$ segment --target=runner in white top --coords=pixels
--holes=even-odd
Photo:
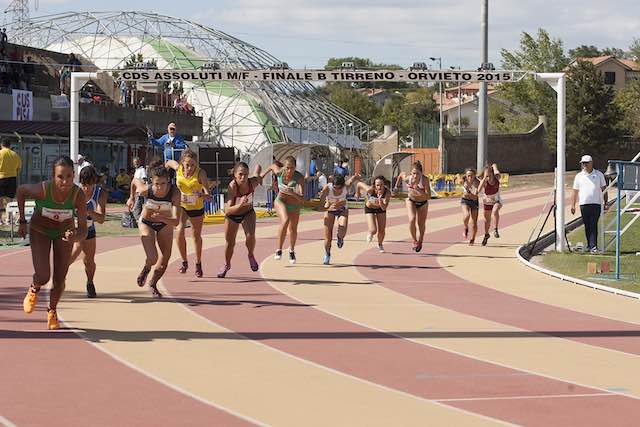
[[[327,266],[330,262],[330,256],[333,228],[337,217],[338,222],[337,243],[338,248],[342,248],[344,243],[344,238],[346,234],[348,225],[348,214],[347,197],[348,189],[352,183],[358,180],[361,176],[355,175],[347,180],[341,175],[334,175],[332,183],[327,184],[320,193],[320,203],[321,209],[326,210],[324,217],[324,232],[325,252],[323,263]]]
[[[365,195],[365,205],[364,210],[369,230],[366,237],[367,242],[373,241],[373,236],[377,236],[378,249],[380,253],[384,253],[383,240],[384,242],[386,227],[386,211],[390,201],[391,195],[391,191],[387,188],[386,179],[382,176],[378,176],[373,181],[373,185],[368,185],[362,182],[357,183],[357,193],[364,191]]]

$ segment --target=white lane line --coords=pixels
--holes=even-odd
[[[570,380],[565,379],[548,374],[541,373],[487,359],[474,356],[442,346],[437,345],[412,338],[406,338],[399,334],[377,328],[332,312],[322,308],[316,304],[313,308],[329,315],[360,326],[367,329],[398,337],[418,344],[424,346],[440,350],[463,357],[525,373],[587,388],[600,391],[608,394],[624,396],[636,400],[640,400],[640,397],[627,393],[616,391],[611,391],[597,386],[589,385]],[[307,304],[309,303],[295,297],[284,290],[279,288],[278,285],[282,286],[282,284],[274,284],[266,278],[265,279],[274,290],[279,292],[300,303]],[[400,294],[408,298],[426,305],[434,306],[434,305],[407,295]],[[267,258],[261,264],[260,273],[262,276],[262,264],[271,258]],[[604,350],[617,351],[601,347],[596,347]],[[301,246],[310,245],[313,243],[306,243]],[[391,227],[393,228],[402,227],[402,225]],[[365,278],[361,273],[358,273]]]
[[[589,393],[585,394],[568,394],[546,395],[531,395],[515,396],[493,397],[462,398],[442,399],[437,399],[438,402],[455,402],[478,401],[489,401],[512,400],[541,399],[565,398],[586,397],[596,397],[615,396],[611,393]]]
[[[1,424],[5,427],[16,427],[18,426],[6,418],[1,415],[0,416],[0,424]]]
[[[103,353],[129,368],[169,388],[206,405],[222,411],[259,426],[267,426],[269,425],[252,418],[236,412],[230,409],[204,399],[193,393],[183,388],[173,384],[135,365],[131,363],[112,352],[102,347],[97,343],[93,342],[90,338],[84,331],[71,327],[67,330],[72,331],[86,342]],[[59,319],[64,323],[64,319],[58,314]]]
[[[230,332],[240,337],[244,338],[248,341],[272,351],[301,362],[350,379],[359,382],[390,392],[402,395],[402,396],[443,407],[449,410],[460,412],[464,414],[504,425],[512,426],[513,424],[505,421],[469,411],[449,405],[444,404],[399,390],[358,377],[303,358],[276,348],[264,343],[252,339],[242,334],[223,327],[215,322],[196,312],[182,303],[179,303],[181,307],[192,315],[212,325],[217,328]],[[162,284],[162,288],[174,302],[178,302]],[[262,272],[262,264],[271,258],[269,256],[262,261],[259,271]],[[269,280],[263,278],[266,283]]]
[[[30,249],[26,249],[18,251],[17,251],[6,254],[4,254],[0,255],[0,258],[6,257],[22,253],[30,251]]]

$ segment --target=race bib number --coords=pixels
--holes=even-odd
[[[283,186],[278,190],[281,192],[287,194],[295,194],[295,190],[292,188],[287,186]]]
[[[194,205],[197,203],[198,199],[198,195],[192,194],[186,194],[182,193],[181,197],[181,201],[183,204],[190,205]]]
[[[159,212],[161,211],[166,212],[170,212],[172,207],[172,206],[171,202],[163,201],[157,201],[149,200],[145,203],[145,207],[147,210]]]
[[[497,198],[495,194],[493,195],[485,195],[483,199],[483,201],[484,203],[489,205],[491,204],[495,204],[497,200]]]
[[[55,209],[43,207],[42,210],[42,216],[57,222],[64,222],[73,219],[73,210],[69,209]]]

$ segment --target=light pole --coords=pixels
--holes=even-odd
[[[462,128],[461,105],[462,101],[461,94],[461,82],[458,82],[458,134],[461,135],[462,133]],[[456,67],[455,67],[451,66],[450,69],[456,69],[460,70],[461,68],[460,66]]]
[[[484,166],[488,159],[488,144],[487,113],[488,106],[487,95],[487,86],[486,82],[481,82],[479,92],[478,134],[477,155],[477,170],[480,171]],[[482,47],[482,62],[481,69],[488,69],[488,0],[482,0],[481,15]]]
[[[440,101],[439,116],[439,127],[441,133],[443,129],[443,98],[442,83],[441,81],[438,83],[439,87],[439,97]],[[439,69],[442,69],[442,58],[440,57],[430,57],[430,61],[434,62],[437,60],[439,65]]]
[[[443,102],[443,98],[442,83],[440,80],[439,85],[439,105],[439,151],[440,155],[439,164],[440,173],[445,173],[445,164],[444,142],[443,123],[443,109],[444,107]],[[440,71],[442,68],[442,57],[429,57],[432,62],[438,61]]]

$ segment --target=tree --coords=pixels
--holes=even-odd
[[[581,45],[573,49],[570,49],[568,53],[571,59],[584,58],[588,58],[601,56],[601,52],[596,46],[592,45],[586,46],[588,45]]]
[[[521,34],[520,49],[512,52],[505,49],[501,50],[503,69],[526,70],[537,72],[558,72],[564,69],[568,64],[569,60],[564,53],[562,41],[558,39],[552,39],[544,29],[539,29],[536,38],[525,32]],[[500,85],[498,89],[498,96],[520,106],[525,111],[533,116],[546,115],[548,126],[546,139],[551,148],[555,150],[556,108],[556,95],[554,90],[545,83],[526,78],[518,82]],[[492,122],[496,127],[496,123]]]
[[[634,38],[629,48],[630,50],[630,55],[631,59],[633,59],[638,62],[640,62],[640,39],[638,38]]]
[[[569,54],[570,58],[574,60],[578,58],[587,58],[603,56],[613,56],[620,59],[624,59],[629,58],[629,54],[621,49],[614,47],[600,49],[595,46],[591,45],[581,45],[573,49],[569,50]]]
[[[379,119],[376,124],[380,129],[385,125],[392,125],[397,128],[400,136],[412,135],[420,122],[436,122],[435,102],[433,99],[433,88],[421,88],[415,91],[409,92],[404,95],[398,93],[394,96],[386,101]]]
[[[369,122],[375,121],[377,119],[381,112],[374,102],[369,99],[365,94],[359,92],[352,88],[340,85],[328,85],[326,89],[329,99],[335,104],[364,121]]]
[[[603,76],[592,63],[585,61],[579,61],[571,69],[567,83],[567,146],[572,148],[579,152],[593,151],[602,152],[609,144],[614,143],[618,135],[618,124],[620,120],[620,112],[614,101],[615,94],[613,89],[605,84]]]
[[[620,129],[622,133],[633,136],[637,138],[640,137],[640,80],[633,80],[632,82],[627,84],[624,89],[621,90],[616,94],[615,103],[618,108],[621,112],[622,116],[620,124]]]

